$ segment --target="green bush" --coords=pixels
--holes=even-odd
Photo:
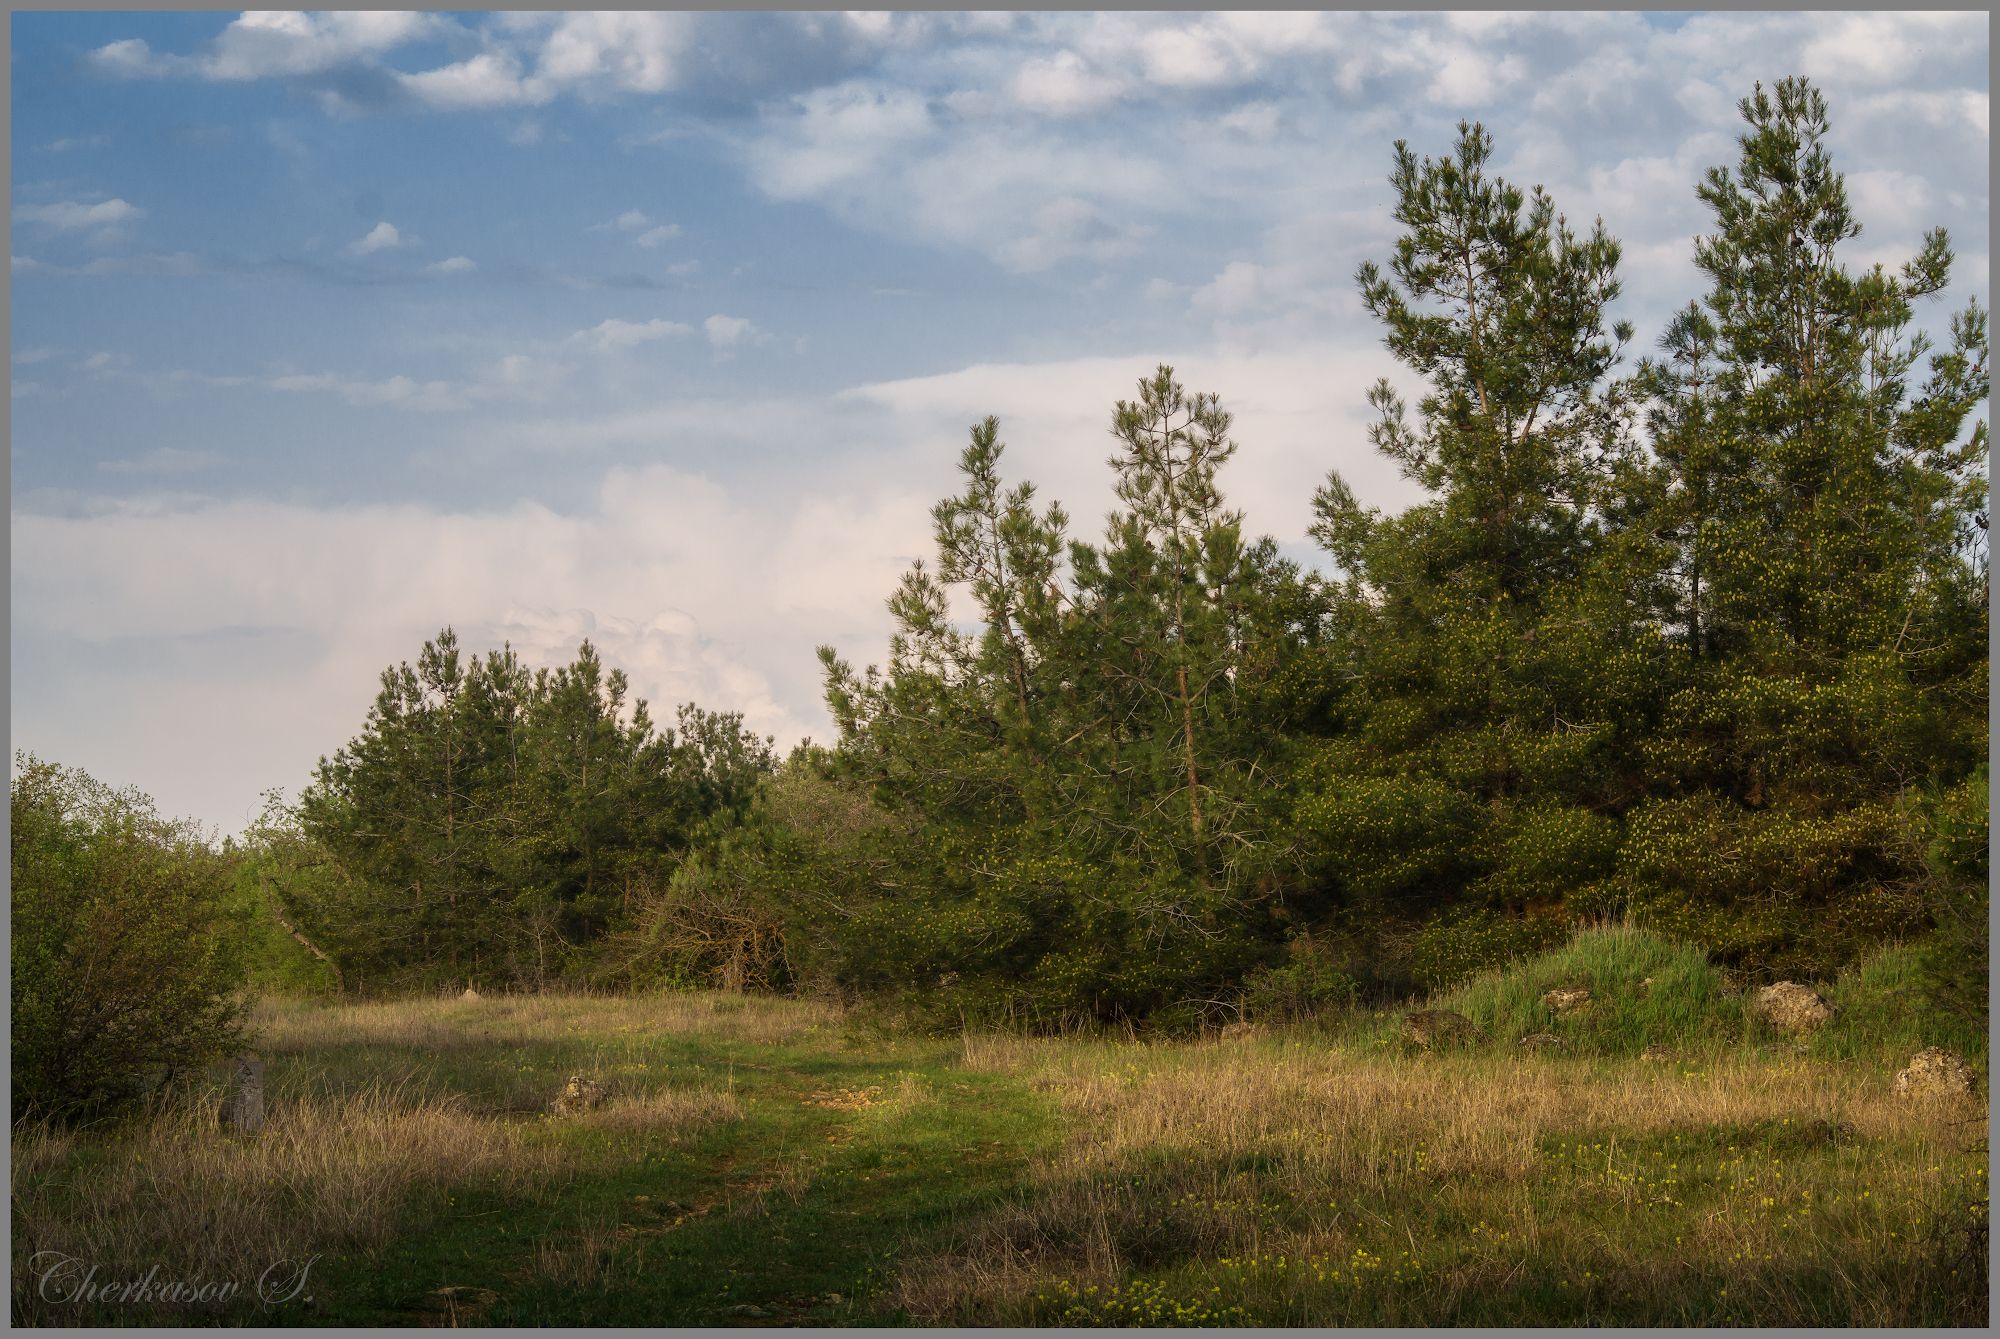
[[[1554,1033],[1572,1054],[1632,1055],[1653,1044],[1694,1048],[1743,1036],[1743,1000],[1727,992],[1722,975],[1698,946],[1674,943],[1629,926],[1587,929],[1556,949],[1486,972],[1433,999],[1432,1006],[1463,1013],[1503,1046],[1532,1033]],[[1552,989],[1581,987],[1590,991],[1589,1003],[1559,1015],[1542,1001]]]
[[[1569,932],[1567,922],[1556,916],[1513,916],[1495,909],[1475,908],[1445,915],[1425,926],[1416,939],[1411,964],[1417,979],[1432,991],[1448,987],[1481,971],[1551,946]]]
[[[1924,1047],[1941,1046],[1973,1059],[1985,1055],[1988,1046],[1985,1023],[1951,1008],[1938,1008],[1929,944],[1898,944],[1887,947],[1842,973],[1824,992],[1836,1011],[1834,1018],[1811,1039],[1812,1054],[1829,1059],[1868,1058],[1899,1065]]]
[[[191,823],[162,820],[147,797],[133,790],[115,791],[76,771],[18,753],[11,795],[12,967],[12,1103],[14,1115],[76,1120],[110,1111],[159,1082],[227,1053],[240,1042],[243,923],[229,911],[231,871]]]
[[[1277,965],[1257,968],[1246,978],[1243,999],[1244,1014],[1257,1020],[1294,1021],[1353,1007],[1359,997],[1360,986],[1345,957],[1321,941],[1303,935],[1287,943],[1285,960]]]

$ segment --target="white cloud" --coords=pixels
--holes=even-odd
[[[717,349],[732,348],[746,341],[761,337],[763,333],[748,319],[719,314],[708,316],[702,326],[710,344]]]
[[[135,221],[144,217],[146,211],[120,198],[87,204],[69,201],[39,205],[17,205],[13,214],[17,221],[36,223],[63,231],[94,228],[107,228]]]
[[[531,502],[476,513],[411,506],[317,508],[272,501],[132,500],[85,515],[14,514],[16,635],[73,665],[65,674],[16,687],[16,710],[32,702],[33,725],[15,730],[18,743],[144,786],[170,811],[198,813],[232,827],[252,816],[261,788],[304,784],[313,762],[360,729],[379,674],[450,622],[467,646],[484,650],[508,639],[536,665],[567,661],[587,635],[664,717],[683,700],[745,712],[749,724],[788,745],[807,733],[828,737],[811,649],[821,639],[866,652],[884,631],[883,599],[927,529],[927,499],[895,490],[747,506],[711,479],[659,466],[607,473],[593,505],[565,514]],[[133,680],[119,665],[146,647],[147,672]],[[102,712],[74,711],[69,694],[107,699]]]
[[[597,89],[631,93],[661,93],[677,86],[684,58],[693,39],[696,16],[687,13],[629,12],[574,12],[533,18],[554,20],[542,33],[532,85],[536,87]]]
[[[1066,50],[1024,61],[1011,82],[1010,90],[1015,101],[1032,110],[1059,116],[1069,116],[1094,110],[1117,99],[1126,87],[1123,80],[1097,73],[1075,52]]]
[[[476,263],[466,256],[453,256],[426,266],[429,271],[443,275],[451,275],[469,273],[476,269]]]
[[[520,69],[512,57],[504,52],[482,52],[456,64],[397,76],[402,87],[422,101],[440,109],[482,109],[547,102],[554,92],[544,86],[531,86],[523,82]]]
[[[577,332],[571,339],[590,344],[601,350],[627,348],[638,344],[692,333],[692,326],[656,317],[640,323],[611,318],[589,329]]]
[[[263,383],[271,389],[287,393],[322,392],[335,394],[353,406],[367,408],[383,407],[424,412],[446,412],[465,408],[469,401],[463,389],[441,380],[419,381],[404,374],[378,379],[359,378],[328,373],[288,374],[271,377]]]
[[[143,40],[129,39],[98,48],[91,57],[98,68],[128,76],[190,75],[218,81],[237,81],[316,74],[379,55],[438,30],[441,17],[424,13],[381,11],[249,11],[230,23],[203,52],[191,57],[155,54]]]
[[[635,245],[646,248],[653,248],[679,236],[682,231],[678,225],[669,224],[652,227],[634,238]]]
[[[396,226],[383,220],[377,223],[369,233],[348,245],[347,252],[355,256],[364,256],[378,251],[397,248],[405,244]]]

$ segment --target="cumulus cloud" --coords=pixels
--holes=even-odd
[[[423,103],[442,109],[485,109],[547,102],[554,91],[522,82],[520,66],[505,52],[482,52],[461,62],[421,72],[398,74],[400,86]]]
[[[366,235],[349,244],[346,249],[349,255],[364,256],[380,251],[397,248],[405,244],[397,228],[389,222],[378,222]]]
[[[20,743],[87,766],[115,756],[112,776],[144,785],[165,807],[235,825],[251,816],[262,787],[302,785],[313,762],[359,729],[378,674],[448,622],[474,647],[510,640],[536,664],[567,660],[585,635],[665,714],[683,700],[744,711],[751,726],[789,743],[827,728],[814,699],[813,638],[866,643],[882,628],[881,599],[911,555],[904,543],[924,532],[926,500],[896,492],[815,497],[780,509],[745,505],[711,480],[660,466],[607,473],[593,505],[565,514],[534,503],[472,513],[411,506],[316,508],[272,501],[132,500],[85,515],[15,514],[17,574],[14,609],[16,635],[70,670],[50,678],[28,670],[14,700],[33,703]],[[70,693],[105,693],[105,712],[74,711]],[[116,667],[137,653],[148,662],[137,682]],[[222,696],[231,709],[194,708]]]
[[[1010,90],[1015,100],[1029,109],[1054,115],[1065,116],[1091,111],[1117,99],[1126,89],[1125,80],[1095,72],[1076,52],[1066,50],[1024,62],[1011,81]]]
[[[128,39],[97,48],[91,60],[106,72],[131,76],[186,75],[221,81],[238,81],[317,74],[387,52],[439,29],[441,16],[395,11],[334,11],[328,12],[250,11],[230,23],[206,48],[190,57],[156,53],[142,40]]]
[[[145,216],[146,211],[120,198],[115,198],[93,203],[67,201],[45,204],[16,206],[13,217],[18,221],[39,224],[62,231],[107,228],[135,221]]]
[[[587,330],[577,332],[572,338],[602,350],[621,349],[670,337],[689,335],[694,332],[690,325],[661,318],[653,318],[643,322],[632,322],[612,317]]]
[[[721,314],[714,314],[705,319],[703,329],[710,344],[719,349],[731,348],[756,338],[763,333],[748,319]]]

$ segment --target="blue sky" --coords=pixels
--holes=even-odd
[[[1106,506],[1109,405],[1160,359],[1238,413],[1231,498],[1302,559],[1311,487],[1337,466],[1369,501],[1395,506],[1412,495],[1365,443],[1365,386],[1393,370],[1353,294],[1355,264],[1387,255],[1391,141],[1441,153],[1463,117],[1493,130],[1501,172],[1620,236],[1635,355],[1700,287],[1690,259],[1701,171],[1734,160],[1735,102],[1754,82],[1804,72],[1829,91],[1836,154],[1865,227],[1856,257],[1900,262],[1930,225],[1950,228],[1961,260],[1946,310],[1988,293],[1988,18],[1982,14],[951,14],[18,14],[13,17],[12,726],[15,744],[152,792],[165,808],[235,831],[271,785],[294,791],[361,723],[379,671],[448,621],[475,647],[505,641],[549,664],[590,635],[652,701],[735,708],[782,741],[828,733],[811,649],[827,641],[858,662],[881,658],[889,624],[882,602],[908,561],[929,551],[926,508],[949,490],[967,423],[1001,414],[1009,469],[1064,501],[1087,533]]]

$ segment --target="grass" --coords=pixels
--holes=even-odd
[[[1163,1043],[986,1035],[943,1041],[880,1034],[822,1004],[718,995],[420,1000],[345,1006],[275,1001],[256,1019],[270,1068],[269,1126],[250,1138],[217,1127],[211,1090],[185,1093],[115,1130],[13,1132],[15,1323],[834,1325],[1978,1324],[1984,1320],[1985,1103],[1898,1101],[1890,1077],[1915,1046],[1942,1040],[1900,1001],[1912,967],[1892,957],[1826,989],[1843,1012],[1803,1053],[1739,1026],[1743,1008],[1694,956],[1630,935],[1585,940],[1434,1001],[1474,1016],[1494,1039],[1466,1052],[1406,1057],[1375,1023],[1331,1037],[1301,1029],[1216,1041]],[[47,1297],[48,1251],[97,1265],[100,1279],[239,1280],[230,1297],[81,1301]],[[1570,1018],[1567,1050],[1522,1054],[1512,1036],[1543,1029],[1541,990],[1588,984],[1596,1011]],[[251,1285],[275,1260],[317,1258],[297,1295],[267,1306]],[[607,1086],[603,1106],[571,1118],[545,1110],[567,1075],[582,1072]],[[1641,1058],[1649,1028],[1675,1040],[1672,1060]]]

